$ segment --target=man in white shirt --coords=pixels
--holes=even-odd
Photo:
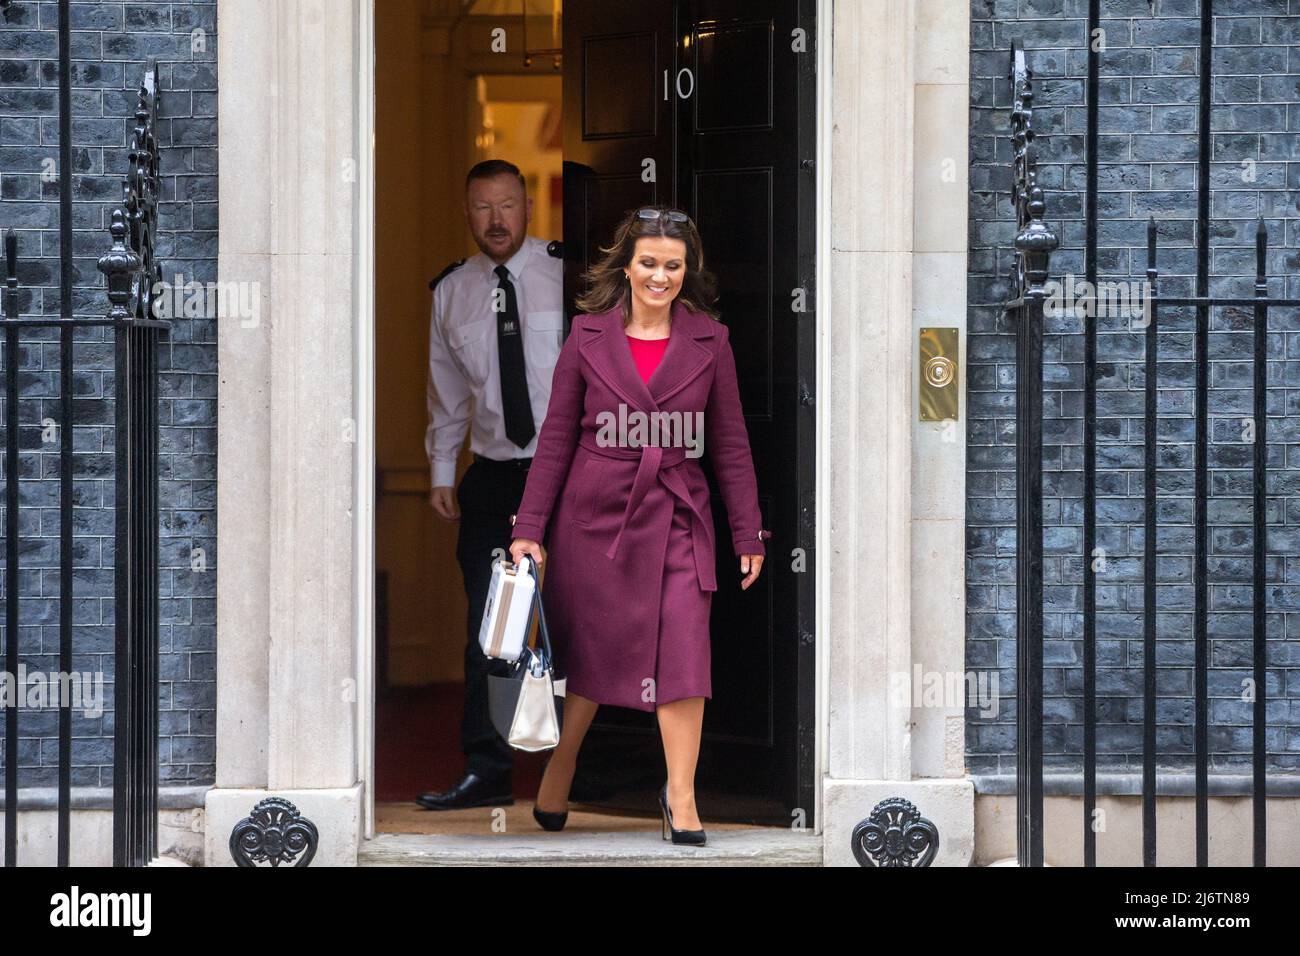
[[[494,558],[507,555],[512,536],[510,517],[519,506],[540,427],[548,406],[553,371],[564,338],[563,265],[559,244],[526,236],[532,205],[518,167],[502,160],[487,160],[470,169],[466,185],[466,221],[481,252],[448,268],[434,282],[427,399],[429,422],[425,442],[431,468],[430,506],[445,520],[460,520],[457,553],[469,602],[465,669],[466,697],[460,738],[467,766],[463,779],[448,792],[420,794],[416,802],[431,810],[514,803],[510,784],[514,753],[490,723],[487,698],[487,673],[502,673],[509,665],[485,657],[477,641]],[[455,490],[456,463],[467,431],[475,458]]]

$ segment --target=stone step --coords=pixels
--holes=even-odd
[[[709,831],[709,843],[703,847],[676,845],[662,839],[660,832],[594,832],[480,835],[385,833],[363,842],[357,859],[360,866],[478,866],[513,865],[568,866],[822,866],[822,837],[809,831],[757,827]]]

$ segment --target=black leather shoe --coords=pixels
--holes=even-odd
[[[416,798],[416,802],[426,809],[435,810],[448,810],[487,806],[513,805],[514,801],[509,778],[499,781],[489,781],[472,772],[467,772],[462,780],[451,789],[440,793],[424,793]]]
[[[665,783],[659,794],[659,798],[662,814],[662,838],[668,841],[671,830],[671,843],[698,846],[706,845],[706,832],[702,829],[695,830],[679,829],[672,826],[672,816],[667,797],[667,783]]]

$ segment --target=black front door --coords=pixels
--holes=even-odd
[[[724,507],[712,473],[719,561],[711,627],[713,696],[707,704],[697,781],[698,806],[707,817],[789,824],[796,810],[811,825],[814,787],[813,507],[815,320],[813,309],[815,98],[814,20],[809,0],[654,0],[633,4],[569,0],[564,5],[565,67],[565,231],[567,290],[571,304],[580,274],[612,237],[614,226],[628,210],[653,201],[673,204],[693,215],[702,233],[706,262],[719,278],[721,316],[729,328],[756,467],[764,526],[773,532],[763,573],[753,587],[742,593]],[[654,714],[603,706],[584,744],[571,798],[616,806],[651,807],[665,771]]]

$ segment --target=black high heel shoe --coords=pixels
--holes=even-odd
[[[568,811],[554,812],[540,811],[534,804],[533,811],[533,816],[544,830],[551,831],[559,831],[563,829],[567,821]]]
[[[549,831],[562,831],[567,821],[568,811],[555,812],[539,811],[534,800],[533,813],[534,818],[543,829]],[[543,776],[549,767],[550,759],[549,756],[543,768]]]
[[[672,826],[672,816],[666,795],[667,789],[666,782],[658,795],[662,814],[662,838],[668,841],[671,830],[671,843],[699,846],[706,845],[706,832],[702,829],[695,830],[679,829]]]

